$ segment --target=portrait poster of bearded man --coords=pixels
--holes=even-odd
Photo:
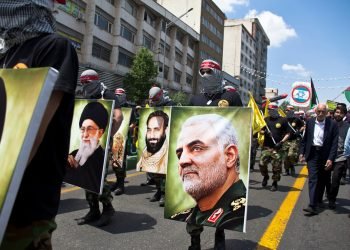
[[[114,107],[114,100],[109,100],[76,99],[75,102],[73,118],[72,122],[70,144],[65,177],[64,182],[81,187],[92,192],[101,194],[102,192],[104,177],[108,163],[108,154],[112,116],[112,111]],[[85,125],[85,121],[90,121],[90,123]],[[93,105],[97,103],[99,105]]]
[[[123,115],[123,120],[117,132],[113,135],[112,152],[112,167],[121,168],[123,167],[124,154],[126,153],[126,145],[128,137],[129,131],[129,126],[132,112],[132,108],[127,108],[123,107],[121,108]]]
[[[8,69],[4,70],[0,69],[0,128],[0,184],[0,225],[6,225],[26,167],[30,159],[30,155],[38,132],[41,124],[43,115],[57,77],[57,71],[49,68],[37,68],[35,69]],[[3,231],[6,227],[0,228],[0,238],[1,240]]]
[[[238,107],[219,108],[211,107],[173,107],[171,114],[168,162],[166,188],[165,218],[207,226],[245,232],[245,226],[247,210],[247,198],[249,182],[249,172],[251,124],[251,109]]]
[[[136,170],[139,171],[162,174],[166,174],[167,168],[169,137],[169,125],[170,119],[171,107],[155,107],[153,108],[142,108],[140,112],[139,129],[138,137],[137,164]]]

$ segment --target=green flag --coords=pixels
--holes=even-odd
[[[311,83],[312,95],[310,103],[310,109],[317,105],[319,102],[318,98],[313,82],[312,77],[311,79]]]

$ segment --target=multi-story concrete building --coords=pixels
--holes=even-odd
[[[205,59],[212,59],[222,64],[224,28],[224,21],[226,17],[224,13],[220,9],[212,0],[157,0],[158,3],[177,16],[181,15],[190,9],[194,9],[183,17],[182,20],[200,34],[199,51],[199,60],[198,64]],[[198,86],[197,92],[201,89]]]
[[[247,104],[249,97],[248,90],[252,93],[254,97],[257,101],[261,101],[261,96],[265,95],[267,62],[267,46],[270,44],[269,39],[257,18],[253,18],[249,19],[245,19],[225,20],[225,27],[223,65],[223,69],[228,73],[236,78],[240,78],[240,89],[239,89],[243,103]]]
[[[149,0],[67,0],[66,6],[59,6],[56,18],[58,22],[58,32],[64,36],[68,37],[74,45],[78,53],[80,65],[80,72],[87,68],[92,68],[99,72],[103,82],[112,89],[122,86],[123,77],[130,69],[134,57],[140,47],[145,47],[154,53],[154,62],[159,65],[159,72],[156,82],[168,90],[180,90],[186,93],[192,93],[197,79],[198,65],[197,67],[199,35],[195,30],[155,1]]]

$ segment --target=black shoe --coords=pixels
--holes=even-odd
[[[159,205],[160,207],[164,207],[165,203],[165,196],[166,195],[162,194],[159,200]]]
[[[150,200],[150,202],[155,202],[160,200],[161,196],[161,192],[162,191],[158,190],[156,192]]]
[[[215,235],[215,241],[214,250],[223,250],[227,249],[225,247],[225,237],[224,230],[216,230]]]
[[[295,166],[291,167],[291,176],[294,176],[292,177],[296,176],[295,167],[293,167]]]
[[[289,176],[290,175],[289,171],[284,172],[282,175],[285,176]]]
[[[139,185],[144,186],[155,185],[155,181],[152,179],[147,180],[145,183],[142,183]]]
[[[265,187],[266,187],[267,183],[269,179],[269,176],[264,176],[262,183],[262,186]]]
[[[325,208],[325,204],[322,202],[318,202],[317,205],[318,208],[323,208],[321,209]]]
[[[116,182],[112,184],[111,183],[110,188],[111,192],[115,191],[117,189],[118,185],[118,183]]]
[[[188,247],[188,250],[201,250],[200,241],[200,235],[194,235],[196,236],[191,236],[191,246]]]
[[[313,207],[309,206],[308,207],[303,209],[303,211],[309,213],[311,215],[317,215],[318,214],[317,210]]]
[[[95,224],[95,226],[100,227],[101,227],[105,226],[109,224],[115,212],[115,211],[111,203],[104,205],[103,211],[100,218],[99,219]]]
[[[124,188],[118,187],[115,191],[114,193],[116,196],[121,195],[124,193]]]
[[[82,225],[86,224],[99,220],[101,216],[99,209],[90,209],[90,210],[84,217],[76,219],[77,223],[77,225]]]
[[[277,186],[277,181],[273,181],[272,186],[271,185],[270,191],[275,192],[273,191],[277,191],[278,185]]]
[[[328,208],[332,210],[334,210],[336,207],[336,205],[334,201],[329,201]]]
[[[344,177],[342,177],[340,181],[340,185],[345,185],[346,183],[346,181]]]

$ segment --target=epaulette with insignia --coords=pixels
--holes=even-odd
[[[233,209],[233,211],[235,211],[242,207],[243,206],[245,206],[246,202],[246,198],[241,198],[234,200],[231,204],[231,205]]]

